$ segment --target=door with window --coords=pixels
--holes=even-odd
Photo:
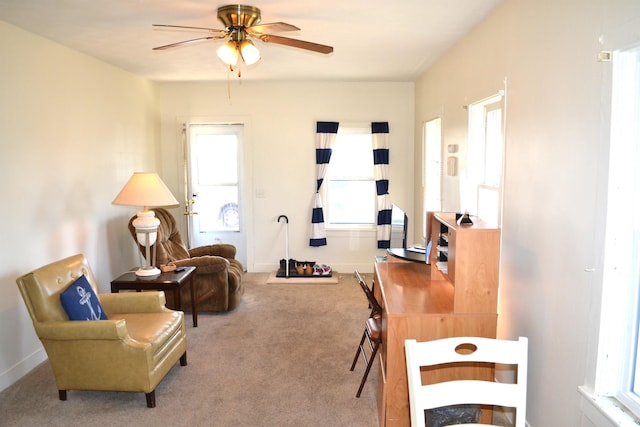
[[[187,159],[185,163],[188,201],[187,206],[189,245],[193,247],[217,243],[230,243],[237,247],[236,258],[246,266],[246,234],[243,215],[241,193],[243,124],[189,124],[187,132]]]

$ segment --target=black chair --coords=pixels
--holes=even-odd
[[[361,354],[366,366],[365,371],[356,395],[356,397],[360,397],[361,393],[382,341],[382,308],[375,297],[372,291],[358,271],[355,271],[356,278],[366,296],[371,308],[371,312],[370,316],[365,323],[365,328],[357,350],[350,370],[353,371],[357,363],[359,357]],[[365,340],[369,349],[369,357],[365,349]]]

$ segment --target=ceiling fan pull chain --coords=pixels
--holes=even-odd
[[[230,77],[233,70],[231,66],[229,66],[229,70],[227,72],[227,88],[229,104],[231,104],[231,94]]]

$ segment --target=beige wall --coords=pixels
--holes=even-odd
[[[393,201],[412,212],[414,89],[414,83],[258,83],[233,79],[229,89],[226,83],[163,83],[158,86],[162,124],[163,169],[169,183],[181,195],[182,160],[180,146],[180,128],[184,121],[200,119],[216,122],[241,122],[246,124],[244,191],[248,236],[248,271],[274,271],[285,252],[285,226],[276,220],[282,213],[289,218],[289,254],[291,258],[329,264],[338,272],[351,272],[356,267],[365,272],[372,271],[374,255],[385,253],[376,249],[376,234],[357,232],[329,233],[327,247],[309,248],[309,240],[312,196],[315,188],[315,122],[324,120],[350,122],[388,121],[390,126],[390,193]],[[264,197],[256,197],[258,190]]]
[[[590,426],[595,424],[581,414],[578,386],[592,387],[595,375],[594,365],[598,334],[603,255],[602,251],[606,195],[610,81],[611,63],[597,63],[598,52],[621,47],[619,34],[626,30],[627,40],[640,41],[640,4],[633,0],[569,0],[561,1],[506,0],[488,19],[455,46],[416,82],[416,171],[421,167],[419,156],[421,123],[438,115],[443,117],[444,144],[462,144],[461,151],[466,149],[467,115],[462,106],[493,94],[507,81],[505,191],[504,196],[499,335],[508,338],[529,336],[530,360],[527,419],[531,426]],[[446,198],[449,205],[457,209],[457,193],[445,182]],[[416,208],[421,207],[420,181],[416,174]]]
[[[110,204],[133,171],[156,169],[158,135],[157,102],[153,85],[145,80],[14,27],[0,21],[0,95],[0,142],[2,149],[0,176],[3,191],[0,257],[0,391],[44,359],[45,355],[36,336],[14,280],[20,275],[49,262],[78,253],[86,254],[103,290],[108,292],[110,280],[114,274],[130,267],[135,260],[131,239],[126,233],[126,221],[135,210]]]

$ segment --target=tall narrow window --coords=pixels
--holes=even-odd
[[[462,208],[489,222],[500,224],[501,218],[503,159],[504,144],[503,137],[503,110],[503,96],[499,94],[473,104],[469,108],[468,181],[461,183],[465,187],[461,189],[462,201]]]
[[[615,52],[613,62],[613,74],[608,202],[606,228],[602,307],[596,389],[596,394],[611,396],[621,402],[636,415],[640,417],[640,341],[639,337],[640,249],[640,121],[640,46],[632,49]]]
[[[442,210],[441,189],[442,165],[442,149],[441,126],[441,118],[435,118],[424,123],[423,128],[424,164],[423,178],[424,198],[424,212],[436,212]],[[427,229],[423,229],[423,234],[426,234]],[[422,225],[426,228],[426,222]]]

